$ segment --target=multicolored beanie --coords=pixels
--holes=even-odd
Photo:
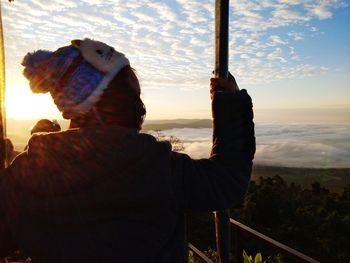
[[[23,73],[26,78],[30,81],[30,86],[33,93],[50,93],[56,105],[61,112],[64,118],[71,119],[84,114],[88,112],[100,98],[110,82],[125,66],[130,65],[129,60],[121,53],[116,51],[111,47],[102,42],[92,40],[87,38],[83,40],[75,40],[71,41],[71,45],[60,48],[54,52],[43,50],[39,50],[32,53],[28,53],[24,58],[22,64],[25,67]]]

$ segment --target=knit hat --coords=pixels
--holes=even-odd
[[[116,51],[111,47],[102,42],[92,40],[87,38],[83,40],[72,40],[71,45],[60,48],[54,52],[44,50],[40,50],[29,53],[24,57],[22,64],[25,67],[23,73],[26,78],[30,81],[30,86],[33,93],[50,93],[56,105],[61,112],[64,118],[71,119],[88,112],[99,99],[111,81],[125,66],[129,65],[129,60],[121,53]]]

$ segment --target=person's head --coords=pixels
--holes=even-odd
[[[133,128],[140,130],[146,111],[143,103],[140,97],[140,87],[139,82],[134,71],[130,66],[129,60],[121,53],[116,51],[111,47],[101,42],[88,39],[82,40],[73,40],[71,45],[60,48],[54,52],[40,50],[26,55],[22,63],[25,68],[23,73],[30,82],[31,89],[35,93],[50,93],[56,105],[61,112],[64,118],[71,119],[71,126],[76,127],[103,124],[109,125],[113,124]]]
[[[31,134],[32,134],[40,132],[57,132],[61,130],[61,128],[59,124],[56,120],[52,121],[47,119],[41,119],[35,124],[31,130]]]
[[[129,66],[125,66],[111,81],[106,88],[100,98],[89,112],[74,119],[72,121],[71,127],[81,127],[92,122],[90,120],[107,125],[116,124],[124,127],[133,128],[140,130],[146,114],[146,109],[140,97],[140,87],[138,79],[133,69]]]

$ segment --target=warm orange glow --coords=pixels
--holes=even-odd
[[[59,112],[53,102],[51,98],[50,94],[32,94],[29,88],[25,87],[11,88],[7,87],[5,107],[6,107],[6,114],[7,118],[22,119],[30,119],[53,118],[57,119],[62,118]]]

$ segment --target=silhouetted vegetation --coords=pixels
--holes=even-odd
[[[183,142],[178,138],[175,136],[167,136],[163,134],[161,130],[155,130],[153,134],[152,135],[159,141],[167,141],[171,144],[172,148],[173,151],[180,152],[184,151],[185,149]]]
[[[280,176],[276,175],[272,177],[261,178],[257,181],[252,181],[245,199],[241,205],[231,211],[231,217],[268,236],[323,262],[349,262],[350,254],[350,185],[346,186],[341,193],[334,193],[323,187],[318,182],[314,182],[309,190],[294,183],[287,184]],[[215,247],[213,236],[208,230],[213,231],[214,226],[212,214],[191,214],[189,225],[190,232],[189,240],[205,251],[209,247]],[[266,256],[278,253],[255,239],[243,237],[242,247],[254,255],[259,252]],[[295,262],[285,256],[283,262]]]
[[[314,168],[292,167],[265,166],[255,164],[253,168],[252,180],[258,182],[260,177],[270,177],[273,175],[278,175],[288,184],[294,183],[299,185],[303,188],[310,189],[312,184],[316,181],[320,183],[321,186],[326,188],[332,192],[342,193],[345,185],[350,185],[350,168]]]

